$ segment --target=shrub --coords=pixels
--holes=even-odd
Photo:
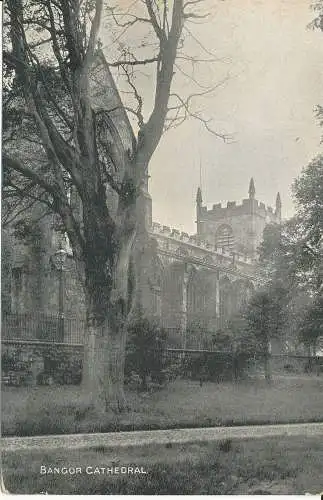
[[[232,440],[230,439],[227,439],[220,441],[219,446],[219,450],[222,452],[226,452],[226,453],[232,450]]]
[[[146,389],[148,385],[149,378],[153,383],[162,384],[167,381],[166,342],[166,332],[156,323],[152,322],[141,316],[131,325],[128,331],[128,340],[126,349],[125,372],[125,377],[127,381],[134,381],[136,375],[139,377],[141,388]]]
[[[283,366],[285,372],[290,373],[297,373],[297,371],[296,367],[289,363],[284,364],[284,368]]]
[[[53,345],[48,347],[43,353],[44,361],[44,380],[51,378],[56,383],[61,385],[70,384],[80,384],[82,376],[82,361],[80,353],[70,350],[62,349],[62,347]]]
[[[243,378],[248,371],[249,367],[250,355],[247,353],[238,353],[234,354],[230,352],[226,352],[213,352],[200,354],[186,355],[183,364],[183,374],[187,377],[191,378],[194,380],[200,380],[201,384],[207,380],[215,382],[237,380]]]
[[[6,351],[2,353],[1,360],[1,365],[2,371],[6,374],[10,371],[14,370],[16,361],[14,356],[7,351]]]

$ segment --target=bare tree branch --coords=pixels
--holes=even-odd
[[[142,129],[144,125],[144,120],[142,112],[143,106],[143,100],[141,96],[140,96],[136,87],[133,82],[132,83],[131,77],[127,68],[125,64],[122,68],[126,76],[127,80],[128,83],[132,90],[133,90],[134,96],[138,104],[137,110],[135,112],[136,117],[137,115],[139,129]]]

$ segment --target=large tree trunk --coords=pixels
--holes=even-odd
[[[103,413],[109,409],[116,411],[122,411],[126,406],[126,400],[124,392],[124,371],[126,336],[126,328],[121,328],[117,331],[113,331],[107,319],[103,324],[99,325],[97,321],[89,319],[87,327],[87,333],[84,348],[84,359],[82,385],[86,395],[86,399],[95,410],[99,413]]]
[[[104,412],[108,410],[121,411],[127,407],[124,391],[124,372],[128,321],[132,309],[131,290],[129,290],[129,269],[136,227],[134,226],[131,231],[123,231],[119,236],[113,264],[110,275],[106,275],[105,262],[100,267],[100,258],[92,259],[88,267],[86,300],[87,306],[87,329],[84,347],[83,386],[91,405],[99,412]]]

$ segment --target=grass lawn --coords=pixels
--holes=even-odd
[[[261,379],[236,384],[228,383],[219,384],[208,382],[201,387],[198,382],[182,380],[177,380],[161,390],[151,393],[128,393],[128,399],[131,411],[120,414],[107,413],[104,419],[100,419],[91,413],[87,405],[82,401],[79,388],[74,386],[46,387],[2,388],[2,435],[33,435],[84,432],[150,429],[245,424],[314,421],[323,421],[323,377],[305,377],[287,376],[274,379],[270,387]]]
[[[279,438],[227,441],[221,443],[155,446],[116,450],[100,447],[81,451],[71,450],[58,450],[46,452],[31,451],[3,453],[2,467],[5,487],[10,493],[23,494],[47,493],[52,494],[231,494],[317,494],[323,491],[323,443],[314,438]],[[87,474],[87,466],[92,473],[96,467],[126,467],[130,466],[142,468],[146,474],[108,474],[104,471],[99,474]],[[41,466],[52,467],[74,467],[79,469],[78,474],[40,474]]]

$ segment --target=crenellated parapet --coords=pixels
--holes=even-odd
[[[200,207],[200,213],[201,219],[205,222],[206,219],[228,219],[234,217],[239,217],[243,215],[249,215],[252,211],[254,216],[258,216],[264,219],[268,222],[278,222],[276,211],[270,206],[266,206],[264,203],[257,200],[248,198],[249,199],[243,199],[241,204],[238,204],[234,201],[228,201],[225,207],[221,203],[215,204],[210,209],[206,205]]]
[[[242,203],[238,204],[234,201],[228,201],[225,207],[221,203],[215,204],[210,208],[203,204],[201,189],[198,189],[198,194],[196,198],[196,214],[197,234],[203,239],[208,241],[218,247],[226,247],[228,250],[247,255],[253,259],[257,259],[257,250],[261,242],[264,229],[267,224],[280,224],[281,220],[281,201],[279,193],[277,195],[275,209],[257,200],[254,180],[251,178],[249,186],[249,197],[242,200]]]
[[[151,231],[151,235],[156,239],[159,253],[165,253],[169,256],[179,260],[183,259],[210,268],[222,270],[228,270],[235,274],[241,274],[257,280],[258,273],[257,265],[255,261],[249,257],[237,252],[232,252],[224,248],[219,248],[204,240],[195,235],[191,236],[186,233],[170,227],[153,222]]]

